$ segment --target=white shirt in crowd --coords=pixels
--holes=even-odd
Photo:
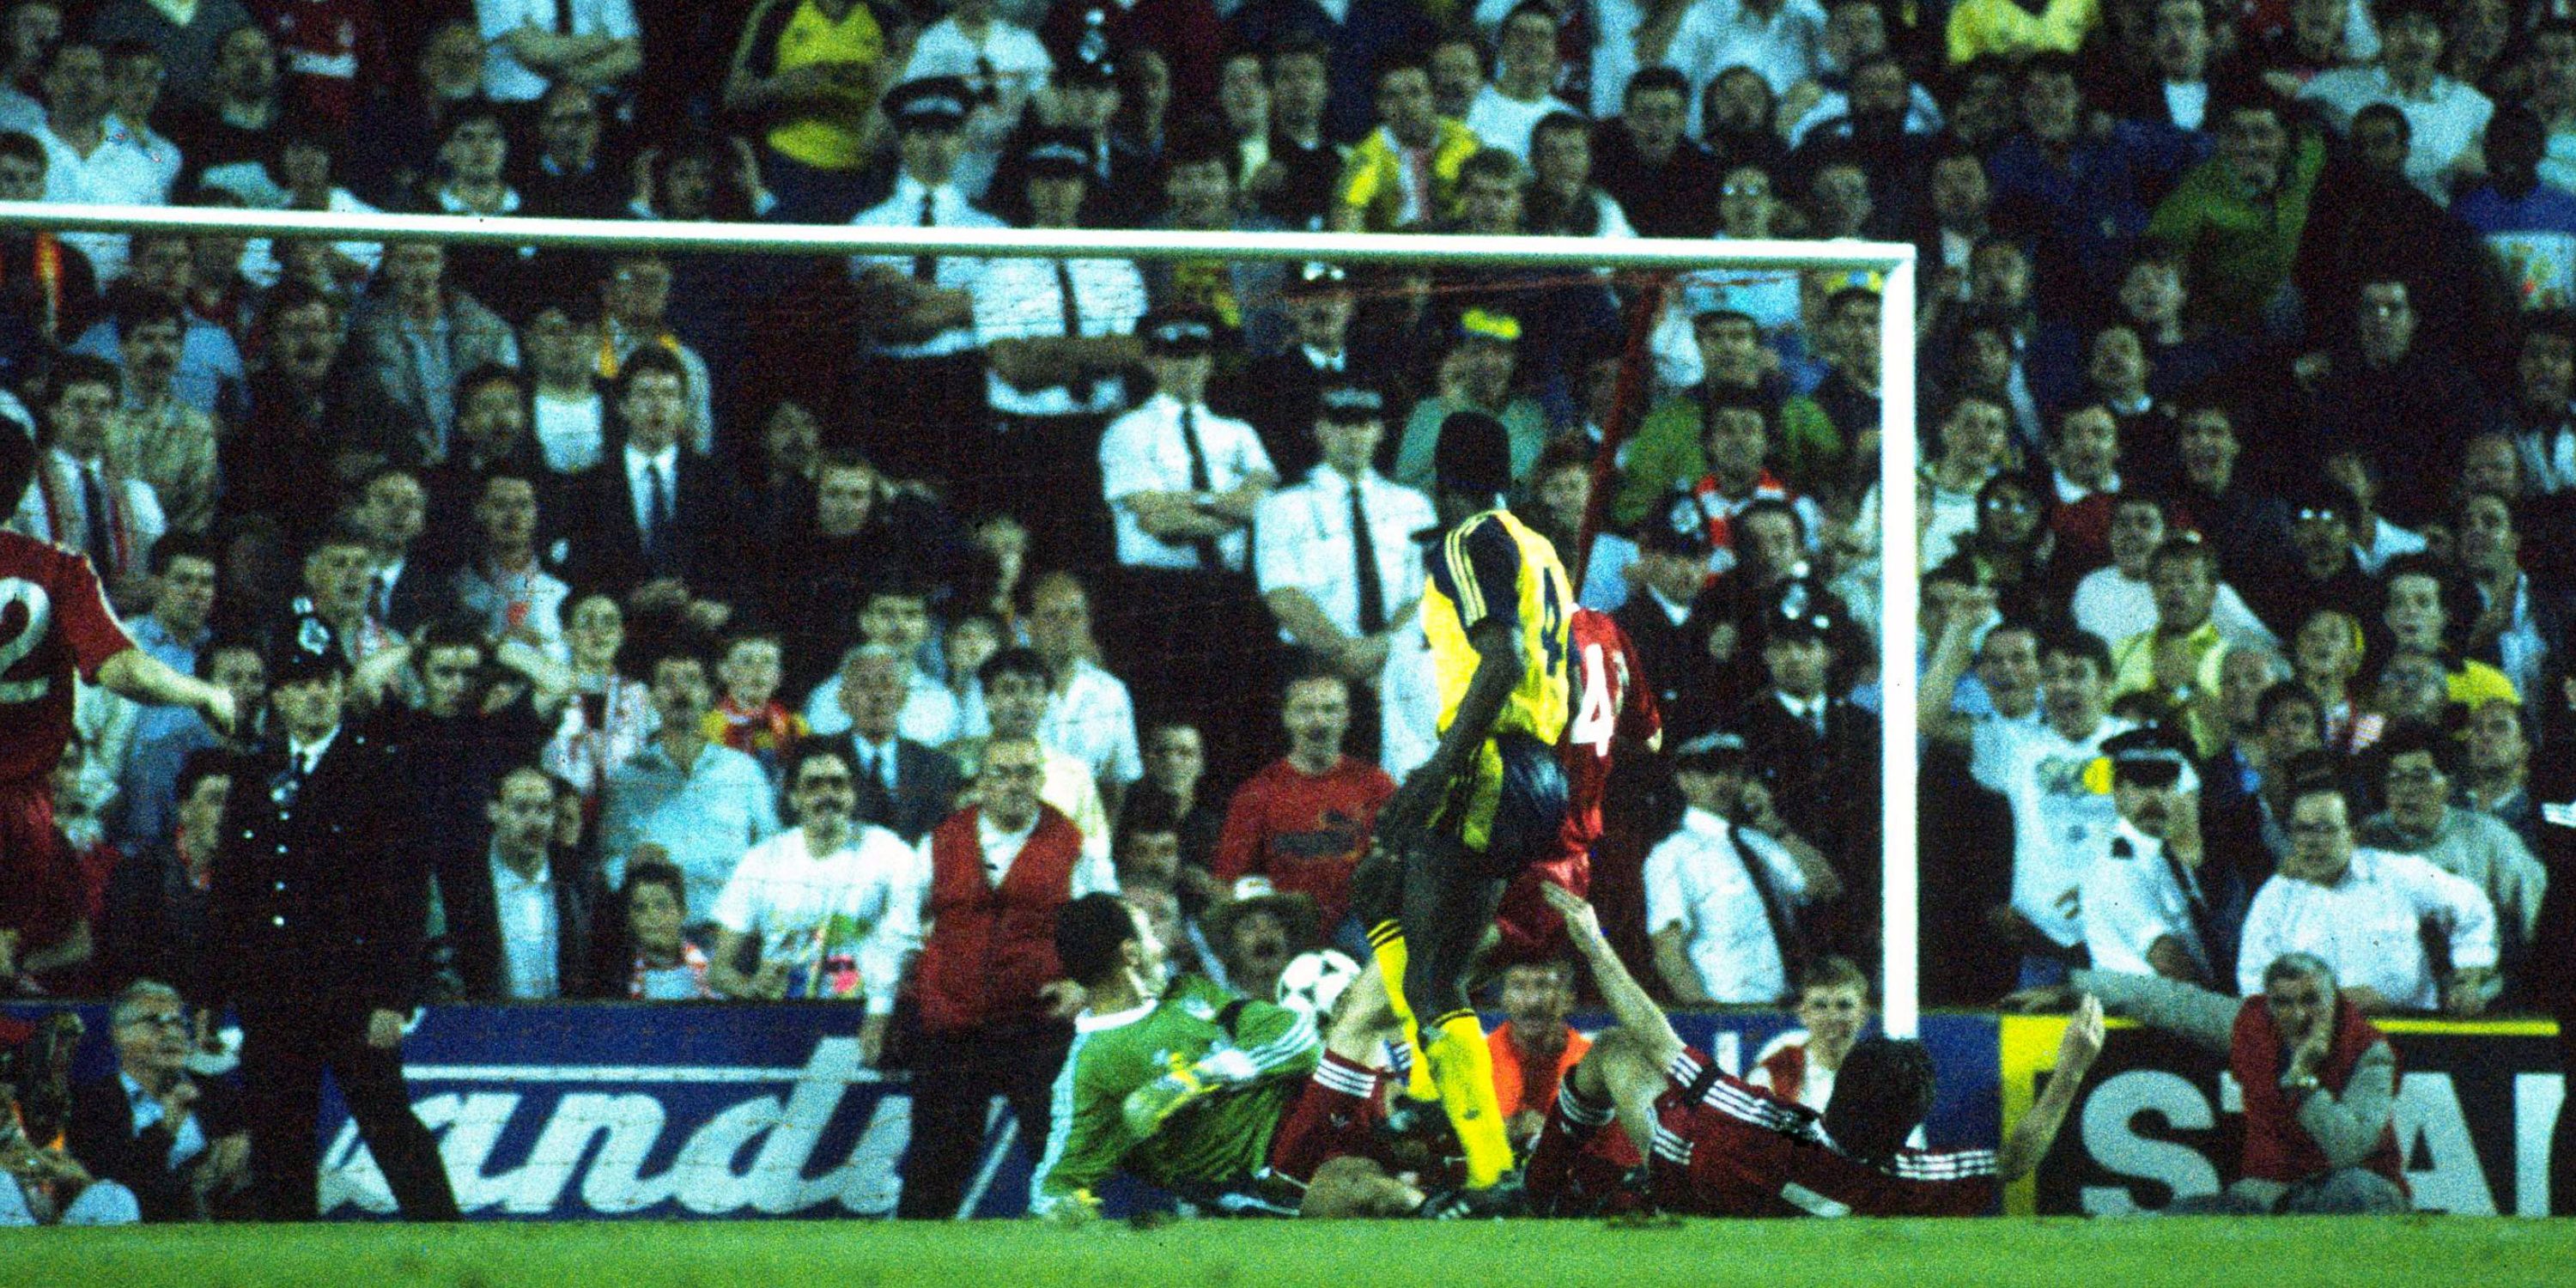
[[[1123,500],[1139,492],[1192,492],[1191,454],[1182,434],[1184,407],[1168,395],[1159,392],[1108,426],[1099,449],[1105,497],[1115,515],[1117,558],[1123,566],[1189,570],[1199,567],[1198,551],[1190,542],[1167,542],[1148,533]],[[1216,414],[1202,403],[1189,410],[1207,467],[1208,491],[1231,491],[1256,472],[1277,475],[1251,424]],[[1240,529],[1215,539],[1223,567],[1239,572],[1245,569],[1249,540]]]
[[[1143,770],[1132,697],[1123,681],[1086,659],[1076,663],[1072,677],[1062,689],[1052,693],[1037,733],[1041,743],[1078,759],[1091,768],[1096,784],[1127,784],[1142,778]],[[977,737],[991,732],[980,708],[980,691],[974,732]]]
[[[1254,572],[1261,593],[1293,588],[1304,591],[1337,629],[1359,634],[1360,587],[1351,513],[1352,480],[1332,469],[1318,465],[1302,483],[1268,494],[1256,510]],[[1414,534],[1437,524],[1436,510],[1421,492],[1392,483],[1370,469],[1356,485],[1366,517],[1387,622],[1399,622],[1419,599],[1426,574]]]
[[[1652,6],[1635,0],[1597,0],[1593,10],[1597,33],[1591,52],[1591,115],[1598,120],[1609,120],[1622,114],[1626,86],[1640,67],[1635,37]],[[1703,102],[1706,87],[1727,64],[1712,61],[1720,55],[1720,4],[1692,4],[1684,11],[1660,64],[1680,70],[1691,88],[1687,106],[1687,132],[1692,139],[1701,135]]]
[[[935,678],[917,667],[910,670],[906,703],[897,718],[897,735],[936,749],[968,731],[963,711],[955,696]],[[840,700],[841,680],[837,673],[827,677],[808,695],[803,711],[813,735],[835,737],[851,730],[851,719]]]
[[[2422,553],[2428,549],[2427,539],[2415,531],[2402,528],[2384,519],[2378,519],[2369,542],[2355,544],[2356,559],[2363,571],[2376,578],[2389,561],[2410,554]]]
[[[1015,259],[992,260],[974,286],[974,317],[978,345],[1014,338],[1058,338],[1066,335],[1062,286],[1053,260]],[[1144,280],[1132,260],[1078,259],[1064,261],[1074,292],[1075,315],[1081,337],[1123,336],[1131,333],[1147,308]],[[1080,390],[1059,384],[1025,391],[1014,387],[988,370],[988,403],[999,414],[1028,417],[1107,413],[1118,408],[1121,382],[1107,378]]]
[[[98,147],[85,157],[47,126],[33,133],[48,155],[43,201],[53,204],[165,205],[169,199],[168,188],[158,168],[147,154],[115,138],[115,131],[109,127]],[[99,283],[111,283],[123,276],[128,257],[128,237],[123,233],[63,233],[62,240],[87,254]]]
[[[2299,93],[2300,98],[2321,103],[2338,130],[2348,130],[2352,117],[2365,107],[2382,103],[2395,107],[2408,121],[2410,142],[2404,168],[2405,177],[2439,205],[2447,206],[2451,199],[2445,176],[2467,151],[2480,142],[2495,105],[2476,89],[2446,75],[2434,74],[2425,97],[2416,100],[2398,93],[2383,65],[2339,67],[2316,75]]]
[[[1752,13],[1742,0],[1711,0],[1702,6],[1711,12],[1711,48],[1694,60],[1719,72],[1737,65],[1748,66],[1763,77],[1775,96],[1783,95],[1800,82],[1815,78],[1824,70],[1823,41],[1826,16],[1817,0],[1780,0],[1768,19]],[[1705,99],[1706,82],[1694,82],[1694,99]]]
[[[595,392],[577,399],[563,401],[539,391],[531,400],[531,426],[546,468],[558,474],[572,474],[596,465],[602,454],[605,429],[604,399]]]
[[[2106,566],[2086,575],[2077,585],[2070,608],[2077,625],[2112,645],[2153,628],[2157,621],[2151,582],[2125,578],[2116,566]],[[2222,582],[2216,589],[2211,616],[2222,637],[2233,646],[2277,647],[2278,642],[2269,628],[2252,612],[2232,585]]]
[[[2082,920],[2075,906],[2079,886],[2096,857],[2104,853],[2119,817],[2106,783],[2100,792],[2088,783],[2086,769],[2100,756],[2103,741],[2134,726],[2107,716],[2083,740],[2068,739],[2052,725],[1991,721],[1976,725],[1972,734],[1972,770],[1978,782],[2008,799],[2015,823],[2012,905],[2057,944],[2071,947],[2083,940]]]
[[[131,565],[141,569],[152,544],[168,530],[166,516],[150,483],[130,475],[119,485],[112,481],[102,459],[78,460],[56,446],[40,456],[35,480],[28,487],[9,526],[24,535],[69,547],[91,556],[94,564],[106,567],[112,554],[87,549],[88,520],[83,475],[92,475],[102,496],[109,500],[111,514],[126,530],[122,535],[115,531],[118,523],[110,523],[110,540],[121,535],[131,537]],[[0,430],[15,431],[15,426],[0,425]]]
[[[132,124],[112,114],[105,125],[109,140],[131,149],[144,158],[151,167],[160,189],[165,193],[170,193],[183,166],[182,152],[171,140],[145,126]]]
[[[761,962],[784,961],[810,972],[820,967],[827,954],[853,951],[868,1014],[890,1014],[905,954],[917,946],[920,934],[918,898],[912,897],[913,850],[889,830],[865,823],[854,825],[842,844],[829,854],[814,855],[804,827],[781,832],[747,850],[713,906],[711,917],[722,928],[759,942]]]
[[[570,596],[570,585],[534,564],[519,573],[496,573],[479,562],[460,567],[450,579],[459,607],[481,620],[493,638],[509,635],[523,627],[534,633],[539,651],[561,663],[569,658],[562,627],[562,610]]]
[[[2144,975],[2156,973],[2146,954],[2156,941],[2169,936],[2178,941],[2206,973],[2211,961],[2191,917],[2191,900],[2198,891],[2197,875],[2167,859],[2162,842],[2138,831],[2124,818],[2115,825],[2108,846],[2083,875],[2080,904],[2084,938],[2094,970]]]
[[[1720,1004],[1776,1004],[1787,994],[1791,984],[1785,957],[1746,864],[1760,862],[1771,887],[1786,903],[1803,902],[1807,892],[1805,877],[1787,851],[1772,839],[1695,807],[1686,811],[1679,829],[1651,850],[1644,867],[1648,934],[1679,926],[1687,932],[1684,950],[1707,995]]]
[[[478,27],[486,45],[484,87],[485,96],[499,103],[526,103],[541,98],[550,81],[518,60],[498,38],[527,25],[552,34],[562,28],[559,6],[569,6],[568,30],[577,35],[604,35],[623,40],[640,39],[640,29],[629,0],[474,0]]]
[[[1506,152],[1527,163],[1534,131],[1539,121],[1555,112],[1579,113],[1572,105],[1552,94],[1544,94],[1534,101],[1526,102],[1508,97],[1490,82],[1480,90],[1463,122],[1485,147]]]
[[[2428,920],[2447,941],[2453,969],[2492,969],[2499,959],[2494,908],[2483,890],[2419,857],[2356,846],[2344,877],[2327,886],[2276,874],[2266,881],[2248,908],[2238,961],[2240,991],[2248,997],[2262,992],[2264,968],[2284,953],[2301,950],[2323,959],[2343,988],[2368,987],[2399,1008],[2429,1011],[2441,1005],[2440,989],[2423,939]]]
[[[513,1000],[551,1000],[561,996],[559,969],[559,923],[550,862],[542,858],[534,877],[524,877],[495,851],[488,857],[502,951],[503,995]]]
[[[966,193],[952,180],[930,189],[908,171],[898,171],[891,195],[880,204],[861,211],[851,220],[852,226],[882,228],[917,228],[925,225],[922,216],[926,194],[931,214],[929,226],[962,229],[1001,229],[1007,224],[969,203]],[[977,327],[971,324],[948,329],[919,342],[877,344],[875,352],[892,358],[922,358],[954,355],[973,349],[980,343]],[[976,256],[946,255],[933,257],[933,281],[938,288],[975,291],[989,263]],[[907,276],[912,272],[912,256],[857,256],[849,263],[854,277],[870,268],[882,268]]]

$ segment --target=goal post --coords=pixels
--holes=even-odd
[[[1879,463],[1880,639],[1884,1026],[1893,1035],[1912,1036],[1920,1020],[1917,820],[1917,567],[1916,248],[1906,243],[1582,238],[1523,236],[1067,229],[862,228],[844,225],[791,225],[241,210],[236,208],[91,206],[0,202],[0,227],[81,233],[228,232],[246,236],[336,241],[411,241],[572,249],[801,256],[942,256],[1323,262],[1341,264],[1693,271],[1865,271],[1881,275],[1881,425]]]

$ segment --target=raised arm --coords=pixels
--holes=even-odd
[[[1971,643],[1977,623],[1967,620],[1964,614],[1954,614],[1945,624],[1920,683],[1917,714],[1919,735],[1928,739],[1961,744],[1969,742],[1974,722],[1967,716],[1952,709],[1951,698],[1973,661]]]
[[[2100,1053],[2106,1034],[2100,1001],[2087,995],[2079,1003],[2063,1034],[2049,1084],[2016,1126],[1997,1159],[1998,1179],[2008,1185],[2028,1175],[2049,1152],[2088,1069]]]
[[[1596,982],[1619,1025],[1634,1035],[1656,1068],[1666,1067],[1686,1048],[1662,1011],[1628,971],[1601,930],[1595,910],[1583,900],[1553,883],[1540,887],[1545,900],[1563,916],[1574,945],[1590,965]]]

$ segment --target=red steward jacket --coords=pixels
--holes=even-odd
[[[972,807],[954,814],[932,831],[932,869],[928,912],[935,919],[917,966],[916,985],[924,1028],[934,1032],[952,1032],[995,1023],[1037,1020],[1045,1014],[1037,992],[1042,985],[1065,977],[1052,941],[1057,909],[1069,900],[1071,877],[1083,841],[1078,830],[1061,812],[1042,804],[1039,823],[997,888],[988,880],[980,837],[980,812]]]

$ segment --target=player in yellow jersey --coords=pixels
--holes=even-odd
[[[1498,505],[1510,483],[1505,430],[1491,417],[1466,412],[1443,423],[1435,455],[1435,501],[1441,525],[1420,612],[1442,698],[1441,736],[1431,758],[1408,777],[1378,817],[1370,877],[1355,889],[1392,1005],[1412,1030],[1467,1159],[1467,1180],[1455,1213],[1497,1212],[1510,1206],[1512,1156],[1493,1086],[1490,1053],[1468,996],[1467,975],[1508,882],[1529,861],[1549,855],[1566,811],[1566,787],[1555,749],[1570,709],[1567,646],[1573,594],[1551,543]]]

